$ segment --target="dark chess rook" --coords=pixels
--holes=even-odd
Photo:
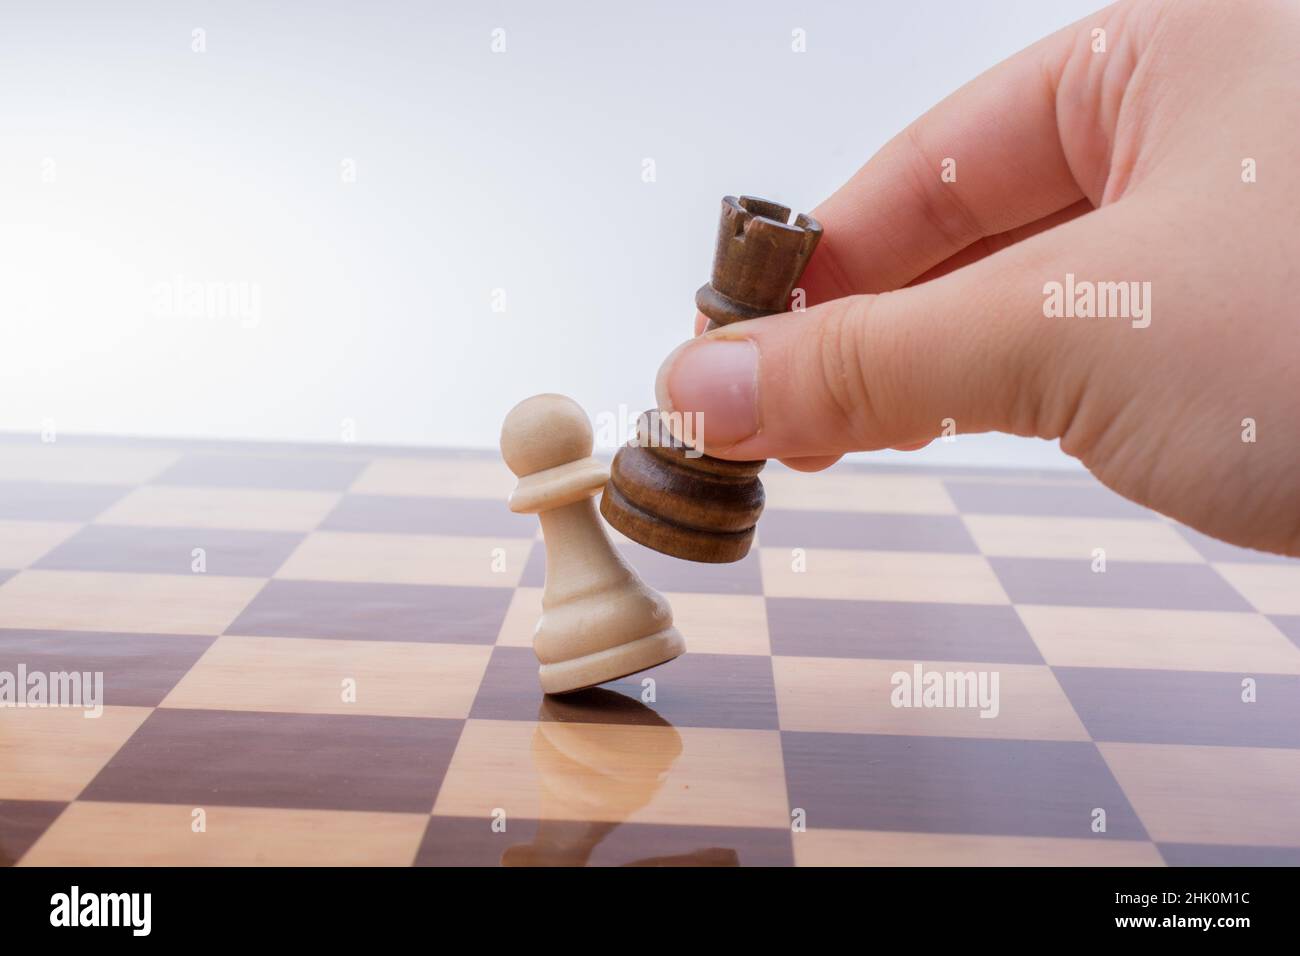
[[[695,301],[700,312],[710,319],[709,330],[737,322],[787,311],[791,296],[822,235],[822,226],[806,214],[799,213],[792,223],[788,222],[792,210],[777,203],[749,196],[736,197],[728,196],[723,199],[711,280],[698,290]]]
[[[700,454],[671,433],[661,416],[649,411],[639,423],[637,439],[617,452],[601,501],[601,514],[624,535],[650,548],[683,559],[712,564],[738,561],[749,552],[765,499],[758,476],[765,461],[728,461]],[[711,280],[696,293],[696,305],[709,320],[710,329],[786,311],[792,294],[823,233],[820,224],[804,213],[790,221],[791,210],[781,204],[749,196],[723,198]]]
[[[726,563],[738,560],[748,554],[765,500],[764,491],[758,476],[766,461],[727,461],[696,453],[673,434],[657,410],[649,410],[639,418],[636,444],[621,449],[615,456],[601,502],[601,512],[610,524],[628,537],[656,551],[701,562]]]

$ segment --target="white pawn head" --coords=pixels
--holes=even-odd
[[[535,512],[557,507],[598,493],[608,478],[608,467],[591,456],[594,446],[593,432],[586,413],[575,401],[563,395],[548,393],[531,397],[517,404],[506,416],[501,432],[500,447],[503,459],[512,472],[521,479],[510,501],[511,509],[518,512]]]
[[[523,400],[508,413],[502,427],[499,447],[506,464],[515,475],[522,477],[589,457],[594,449],[593,432],[585,412],[573,399],[559,394],[545,393]]]

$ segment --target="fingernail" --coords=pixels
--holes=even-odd
[[[705,443],[717,447],[731,445],[758,432],[758,349],[751,340],[699,338],[686,343],[671,354],[660,369],[656,381],[656,397],[662,409],[702,415],[701,432]]]

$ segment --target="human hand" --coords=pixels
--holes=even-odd
[[[702,413],[708,453],[731,460],[776,457],[801,470],[821,470],[847,451],[921,447],[938,436],[946,418],[962,433],[998,431],[1057,440],[1114,491],[1236,545],[1300,555],[1300,313],[1288,290],[1300,271],[1300,7],[1282,0],[1227,4],[1213,0],[1128,0],[1107,8],[1027,48],[944,100],[880,150],[849,182],[813,212],[826,231],[803,280],[808,310],[744,322],[699,336],[676,350],[661,368],[655,391],[664,409]],[[1125,314],[1083,319],[1064,300],[1089,286],[1100,293],[1101,310]]]

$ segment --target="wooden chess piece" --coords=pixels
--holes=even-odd
[[[665,414],[652,410],[639,418],[637,437],[616,453],[599,508],[608,522],[626,536],[655,550],[687,560],[715,563],[735,562],[748,554],[765,497],[758,475],[765,461],[727,461],[702,454],[684,441]],[[759,198],[726,196],[723,200],[711,281],[696,293],[697,308],[710,320],[708,329],[786,311],[791,296],[823,232],[819,223],[802,213],[789,223],[790,208]]]
[[[502,427],[500,446],[505,463],[520,479],[508,503],[513,512],[539,514],[548,558],[541,617],[533,640],[542,688],[548,694],[566,693],[609,681],[671,660],[685,651],[684,641],[672,623],[671,609],[662,595],[645,585],[614,548],[597,514],[593,498],[608,479],[608,468],[592,456],[594,443],[591,426],[580,405],[563,395],[545,394],[526,399],[509,412]]]
[[[792,210],[777,203],[750,196],[723,198],[711,280],[696,292],[696,306],[710,321],[709,330],[737,322],[787,311],[791,295],[823,234],[821,225],[805,213],[798,214],[793,223],[788,222]]]

